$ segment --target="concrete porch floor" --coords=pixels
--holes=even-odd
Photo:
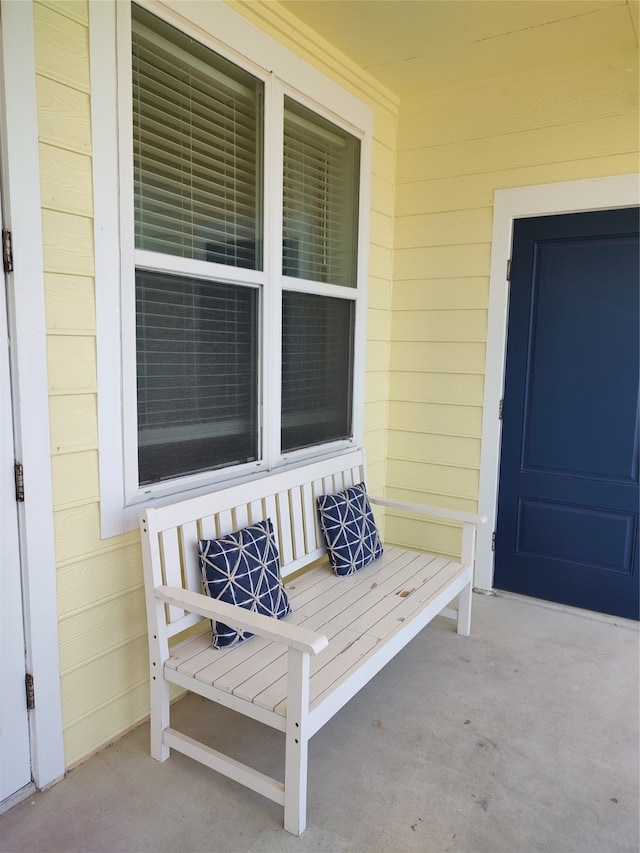
[[[438,618],[310,741],[308,829],[299,840],[283,831],[281,808],[176,753],[162,765],[148,756],[148,727],[146,723],[77,768],[50,790],[33,795],[0,818],[1,853],[119,853],[211,851],[215,853],[281,852],[426,853],[637,853],[639,846],[639,636],[636,624],[503,596],[475,595],[472,637],[457,637],[449,622]],[[211,745],[227,743],[241,761],[260,748],[256,767],[274,776],[282,773],[282,736],[192,695],[176,704],[174,713],[197,734],[209,730]]]

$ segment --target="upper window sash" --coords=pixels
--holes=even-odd
[[[360,140],[289,97],[285,97],[283,161],[283,275],[355,288],[357,282],[357,242]]]
[[[262,270],[263,220],[263,143],[264,86],[262,81],[136,5],[132,5],[132,75],[135,225],[135,244],[137,248],[253,270]]]

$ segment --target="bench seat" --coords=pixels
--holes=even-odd
[[[344,685],[366,667],[381,662],[376,671],[383,665],[385,647],[393,648],[404,629],[414,635],[455,596],[469,581],[469,572],[459,563],[439,557],[388,547],[381,558],[353,575],[338,578],[327,565],[317,566],[287,585],[292,611],[283,621],[302,626],[327,637],[329,642],[325,649],[312,658],[310,672],[309,721],[310,732],[315,733],[322,725],[314,725],[314,715],[322,716],[322,705],[337,692],[346,703],[356,691],[345,692]],[[256,636],[236,647],[220,650],[211,648],[211,631],[208,630],[173,647],[165,666],[165,679],[188,689],[194,689],[193,680],[228,695],[235,696],[281,718],[282,723],[272,720],[271,725],[284,731],[287,706],[287,653],[284,645]],[[422,614],[422,619],[416,620],[416,614]]]

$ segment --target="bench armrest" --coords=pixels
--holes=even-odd
[[[324,649],[328,644],[328,640],[323,634],[268,616],[256,613],[220,600],[211,598],[201,593],[174,587],[159,586],[154,589],[155,597],[161,601],[213,620],[219,620],[235,628],[239,628],[310,654],[316,654]]]
[[[481,525],[487,522],[486,516],[477,514],[424,504],[414,502],[410,502],[387,498],[381,498],[368,495],[370,503],[404,511],[466,523]]]
[[[384,498],[380,498],[369,496],[370,502],[375,505],[379,505],[402,511],[409,512],[429,517],[441,518],[462,523],[462,535],[461,560],[463,564],[473,567],[475,562],[475,546],[476,532],[479,525],[486,523],[486,516],[429,505]]]

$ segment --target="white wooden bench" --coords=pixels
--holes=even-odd
[[[470,633],[471,601],[476,526],[485,520],[476,515],[369,496],[372,504],[462,522],[462,562],[385,545],[383,556],[355,574],[339,578],[330,569],[317,519],[316,496],[333,493],[367,480],[363,451],[355,451],[301,467],[270,473],[256,480],[169,505],[144,510],[140,515],[149,633],[151,681],[151,755],[163,762],[173,748],[284,806],[284,827],[296,836],[305,830],[308,743],[311,737],[440,612],[457,619],[457,632],[466,636]],[[197,539],[218,537],[269,517],[273,522],[292,612],[282,620],[259,615],[203,595]],[[285,772],[282,784],[170,727],[170,684],[201,695],[285,733]],[[210,619],[251,631],[255,636],[234,647],[217,651],[211,647]],[[170,639],[199,622],[205,630],[187,638],[170,645]],[[457,610],[445,609],[457,597]]]

